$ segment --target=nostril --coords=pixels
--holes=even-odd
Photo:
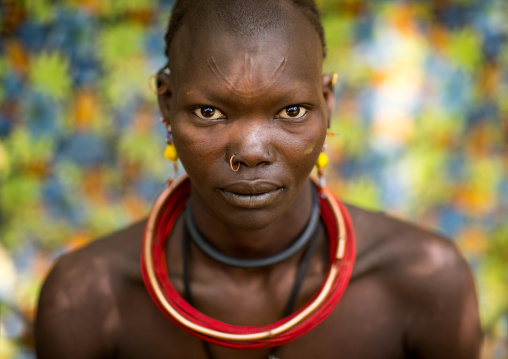
[[[227,155],[231,156],[226,159],[229,163],[231,170],[237,171],[238,166],[243,166],[253,168],[258,166],[267,165],[273,162],[275,158],[275,152],[270,142],[268,142],[266,138],[261,138],[258,136],[253,138],[252,134],[246,134],[243,138],[233,145],[231,145],[229,150],[232,151]]]
[[[260,161],[252,161],[248,159],[244,160],[240,160],[238,156],[232,160],[231,159],[229,164],[232,171],[236,172],[242,167],[252,168],[256,167],[270,164],[272,162],[264,160]]]

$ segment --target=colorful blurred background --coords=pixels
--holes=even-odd
[[[328,139],[328,151],[333,165],[327,171],[328,184],[346,201],[371,209],[382,210],[440,232],[454,240],[473,268],[479,292],[482,322],[486,337],[483,358],[508,358],[508,2],[504,0],[367,1],[320,0],[328,48],[324,72],[338,71],[337,111],[332,128],[339,136]],[[145,216],[151,204],[172,173],[172,167],[163,157],[165,134],[159,118],[154,94],[148,90],[147,77],[165,64],[163,37],[173,1],[141,0],[3,0],[0,10],[0,358],[34,358],[31,331],[40,285],[56,257]]]

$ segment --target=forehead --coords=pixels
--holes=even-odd
[[[170,50],[170,67],[175,87],[188,87],[206,78],[210,81],[214,77],[222,83],[240,91],[248,86],[247,91],[254,91],[264,88],[281,77],[299,82],[320,82],[322,60],[321,43],[318,35],[303,14],[298,13],[295,9],[288,9],[281,14],[279,21],[271,26],[247,35],[232,30],[230,24],[226,26],[206,17],[199,22],[192,17],[185,21],[176,36]]]

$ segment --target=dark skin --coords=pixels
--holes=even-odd
[[[212,244],[224,253],[239,257],[262,257],[279,252],[296,238],[309,217],[311,202],[309,175],[323,144],[333,104],[333,91],[329,76],[321,76],[321,51],[317,35],[301,14],[291,11],[292,23],[246,40],[220,30],[220,26],[183,26],[177,35],[171,53],[171,75],[159,76],[169,90],[159,97],[161,112],[171,122],[176,148],[192,183],[191,201],[198,227]],[[279,358],[478,358],[481,342],[477,303],[473,279],[467,264],[451,242],[434,234],[384,215],[348,206],[356,233],[357,257],[351,280],[340,302],[328,318],[311,332],[281,347],[278,353]],[[38,358],[207,358],[200,341],[175,325],[159,311],[145,289],[138,266],[145,222],[143,221],[61,258],[46,281],[41,294],[36,326]],[[292,287],[302,252],[283,262],[267,268],[249,270],[230,267],[212,260],[192,244],[190,256],[191,288],[198,309],[209,316],[236,325],[263,325],[277,321],[280,317]],[[325,276],[327,247],[324,227],[321,223],[318,247],[313,256],[296,305],[300,308],[317,291]],[[168,272],[177,290],[183,292],[181,248],[183,221],[180,216],[171,234],[167,247]],[[268,349],[241,351],[212,346],[214,358],[268,358]],[[233,154],[240,171],[232,172],[229,161]]]

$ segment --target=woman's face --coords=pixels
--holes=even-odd
[[[225,32],[212,26],[199,28],[184,25],[179,31],[172,46],[171,59],[171,73],[168,92],[159,98],[164,117],[170,120],[175,145],[180,159],[192,182],[193,203],[203,204],[216,216],[228,225],[245,229],[263,229],[288,210],[300,193],[323,146],[334,96],[328,86],[324,86],[321,77],[321,46],[316,32],[301,18],[297,25],[269,30],[248,38]],[[241,166],[235,173],[231,168],[230,160],[233,155],[234,167]]]

